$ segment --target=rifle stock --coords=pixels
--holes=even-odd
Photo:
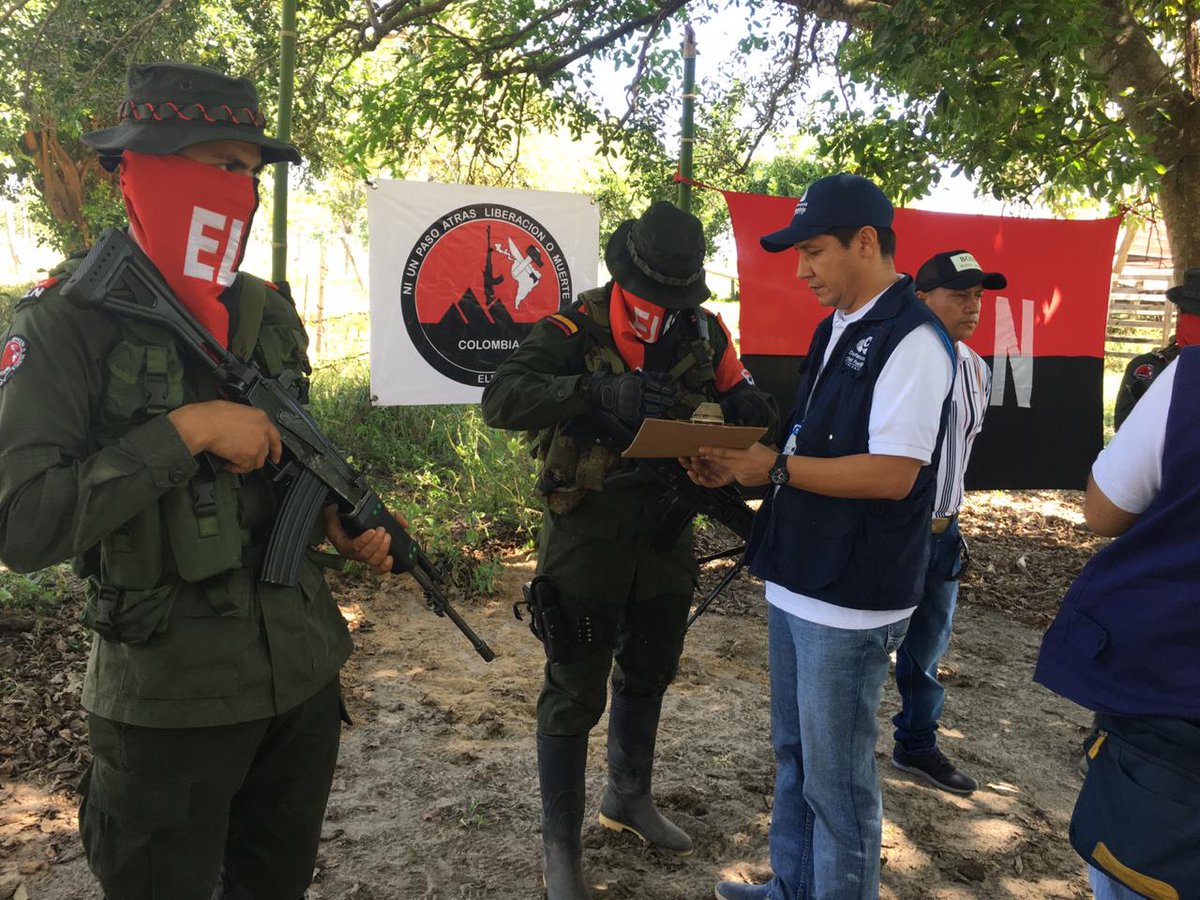
[[[242,362],[202,327],[180,303],[153,264],[122,230],[106,229],[80,266],[62,287],[63,298],[82,308],[101,308],[113,314],[159,325],[169,330],[194,359],[209,370],[228,398],[262,409],[278,430],[286,453],[276,479],[289,481],[289,489],[269,540],[260,578],[273,584],[295,585],[311,528],[326,503],[336,503],[343,526],[353,535],[381,526],[392,536],[393,573],[410,572],[425,594],[426,605],[437,615],[447,617],[458,627],[485,661],[491,661],[495,654],[451,606],[440,586],[442,577],[404,527],[394,518],[361,473],[355,471],[280,380],[264,376],[254,365]]]
[[[702,514],[721,523],[744,542],[749,542],[754,512],[746,503],[737,487],[706,488],[694,483],[680,464],[674,459],[639,458],[635,460],[638,467],[662,487],[670,508],[681,508],[687,514],[679,520],[674,540],[695,514]],[[594,410],[591,419],[613,442],[625,448],[633,442],[635,435],[632,429],[614,415],[602,410]]]

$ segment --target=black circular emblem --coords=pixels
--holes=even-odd
[[[562,247],[543,225],[524,211],[500,204],[482,203],[457,208],[429,225],[413,247],[403,267],[400,290],[403,318],[410,338],[425,361],[442,374],[464,385],[488,384],[497,366],[525,337],[536,321],[570,303],[573,297],[571,273]]]

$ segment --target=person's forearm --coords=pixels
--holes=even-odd
[[[828,458],[793,456],[788,458],[789,487],[837,498],[901,500],[910,493],[922,464],[919,460],[905,457],[870,454],[858,454],[849,456]]]
[[[586,380],[586,374],[561,375],[519,370],[514,364],[506,370],[497,372],[495,379],[485,389],[481,405],[484,421],[491,427],[513,430],[538,430],[555,425],[587,412],[591,407],[583,392],[580,382]]]
[[[22,448],[0,457],[0,559],[15,571],[32,571],[81,554],[172,488],[186,484],[198,466],[166,417],[160,415],[130,431],[124,437],[83,460],[73,461],[53,446]]]

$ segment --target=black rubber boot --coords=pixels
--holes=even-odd
[[[581,855],[581,831],[585,799],[584,775],[587,756],[588,736],[549,736],[538,733],[537,738],[538,771],[543,810],[543,822],[544,882],[549,900],[590,900],[591,896],[584,882]]]
[[[679,856],[687,856],[693,851],[693,843],[687,834],[659,813],[651,795],[652,768],[662,700],[661,696],[642,698],[628,697],[613,691],[609,714],[608,755],[609,780],[600,808],[599,822],[605,827],[617,831],[629,830],[654,846]]]

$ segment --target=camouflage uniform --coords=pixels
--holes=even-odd
[[[256,572],[281,504],[281,491],[262,470],[238,477],[207,454],[194,456],[167,414],[178,407],[219,397],[213,378],[164,329],[73,306],[60,295],[63,281],[81,262],[74,256],[17,304],[0,377],[0,559],[16,571],[31,571],[69,558],[88,586],[84,621],[95,631],[83,690],[93,758],[82,784],[81,831],[90,866],[111,900],[210,900],[220,879],[231,898],[246,890],[257,900],[298,900],[309,885],[340,737],[339,670],[351,652],[350,636],[314,555],[303,562],[297,588],[261,584]],[[153,63],[130,71],[130,104],[176,96],[183,111],[192,101],[227,106],[240,121],[145,115],[89,137],[107,166],[118,164],[122,146],[164,155],[212,137],[260,144],[264,161],[299,160],[294,149],[262,135],[254,86],[199,67]],[[307,337],[291,301],[263,281],[241,274],[221,296],[230,313],[231,351],[273,377],[289,372],[299,400],[307,385]],[[324,539],[321,523],[313,522],[312,542]]]
[[[313,784],[297,795],[267,797],[255,814],[279,818],[278,826],[295,826],[296,807],[312,806],[318,830],[339,737],[336,675],[352,649],[348,631],[316,562],[306,559],[298,588],[283,588],[256,582],[255,569],[279,505],[278,492],[261,471],[242,477],[201,468],[164,414],[172,408],[216,395],[210,379],[187,361],[168,336],[146,325],[121,324],[100,312],[75,309],[59,295],[60,280],[19,303],[9,337],[23,339],[26,357],[0,390],[0,557],[15,570],[30,571],[73,556],[75,572],[87,578],[86,622],[94,627],[103,601],[116,610],[106,636],[94,635],[82,700],[90,714],[94,759],[84,782],[83,830],[93,867],[109,891],[117,890],[107,876],[124,868],[128,846],[152,834],[165,843],[190,840],[216,810],[194,813],[242,786],[253,742],[213,740],[215,735],[265,728],[283,714],[310,721],[302,741],[321,744],[311,760]],[[258,340],[246,339],[253,359],[269,374],[307,371],[305,332],[290,302],[268,288]],[[208,897],[179,870],[170,892],[122,892],[120,896]],[[204,740],[203,772],[178,771],[178,752]],[[298,888],[269,896],[299,897],[309,872]],[[219,866],[224,847],[213,847]]]
[[[775,426],[775,402],[756,390],[739,364],[733,348],[717,318],[698,306],[709,295],[703,279],[704,242],[699,221],[667,203],[657,203],[638,220],[624,222],[609,239],[605,258],[615,282],[582,295],[576,304],[537,323],[518,349],[501,365],[483,395],[483,416],[490,426],[531,431],[541,466],[537,485],[546,502],[534,588],[543,583],[568,636],[566,654],[547,639],[547,664],[537,711],[538,770],[543,809],[544,879],[549,900],[582,900],[590,895],[583,876],[581,840],[588,733],[604,712],[610,669],[613,687],[608,736],[608,784],[600,805],[601,825],[630,832],[677,856],[692,852],[692,839],[658,812],[651,795],[651,772],[663,694],[676,673],[697,574],[690,523],[683,526],[658,485],[619,453],[592,416],[597,407],[621,406],[616,385],[637,387],[637,412],[617,416],[633,429],[649,414],[686,419],[701,401],[729,401],[728,421]],[[644,304],[625,311],[636,337],[614,335],[608,313],[619,287],[623,303]],[[643,336],[633,318],[641,322],[672,322],[660,333]],[[645,355],[640,373],[629,373],[621,353]]]
[[[587,456],[569,472],[551,476],[558,487],[548,498],[539,542],[537,574],[547,575],[560,595],[616,626],[615,654],[604,646],[578,663],[547,663],[545,681],[538,705],[538,732],[551,735],[584,735],[598,722],[605,708],[605,684],[611,667],[614,691],[635,696],[661,695],[674,678],[697,576],[691,528],[687,527],[670,548],[650,549],[664,511],[660,487],[640,477],[632,461],[621,462],[609,445],[594,443],[600,433],[586,421],[591,405],[583,386],[596,366],[622,367],[609,336],[582,312],[585,301],[606,307],[607,287],[587,293],[569,310],[575,329],[564,328],[561,315],[538,322],[519,348],[501,365],[483,395],[483,417],[491,426],[537,432],[544,470],[552,439],[566,430]],[[727,351],[726,335],[710,312],[697,310],[706,321],[711,356],[687,369],[691,376],[679,412],[690,412],[700,402],[721,400],[713,382],[713,362]],[[647,369],[667,372],[691,354],[699,337],[692,312],[687,310],[647,355]]]
[[[1119,429],[1136,404],[1149,388],[1155,379],[1179,354],[1180,346],[1173,341],[1169,345],[1135,356],[1128,364],[1122,378],[1114,405],[1114,430]]]

